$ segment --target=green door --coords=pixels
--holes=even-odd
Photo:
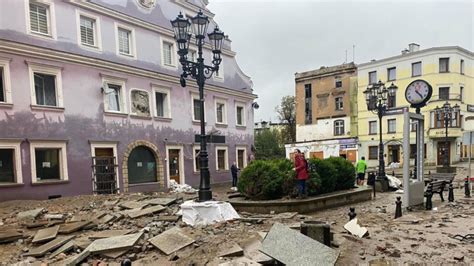
[[[128,169],[129,183],[132,184],[152,182],[157,182],[157,177],[156,172],[157,166],[155,157],[152,151],[148,148],[143,146],[139,146],[132,150],[128,160]]]

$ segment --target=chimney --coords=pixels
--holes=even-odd
[[[420,45],[419,45],[415,43],[410,43],[409,46],[409,52],[414,52],[419,51]]]

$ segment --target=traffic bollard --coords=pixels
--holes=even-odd
[[[395,198],[397,199],[396,202],[395,219],[396,219],[402,216],[402,203],[401,198],[402,197],[398,196]]]
[[[454,194],[452,180],[449,184],[449,188],[448,199],[449,202],[453,202],[454,200]]]
[[[352,207],[351,206],[350,211],[348,215],[349,215],[349,220],[351,220],[355,218],[357,214],[355,213],[355,209],[356,208]]]

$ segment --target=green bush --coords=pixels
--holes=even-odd
[[[327,160],[328,159],[323,160],[317,159],[310,159],[309,162],[310,174],[315,172],[318,176],[314,176],[314,183],[319,186],[313,189],[308,191],[310,195],[314,195],[332,192],[335,191],[336,185],[336,180],[337,170],[334,165]]]
[[[239,191],[246,197],[254,200],[275,199],[282,197],[282,187],[285,176],[283,172],[279,170],[275,162],[271,161],[255,160],[242,171],[237,186]]]
[[[336,177],[336,185],[335,190],[340,190],[349,189],[354,187],[355,179],[355,169],[351,162],[341,157],[331,157],[327,159],[326,160],[330,163],[337,169],[335,177]]]
[[[283,174],[282,178],[282,196],[296,196],[297,192],[296,181],[296,172],[293,170],[294,166],[293,162],[287,159],[278,159],[272,161],[278,170]]]

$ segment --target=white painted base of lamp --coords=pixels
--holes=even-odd
[[[207,225],[236,219],[241,218],[229,202],[214,201],[196,202],[191,200],[184,202],[181,206],[182,221],[191,226],[200,225]]]

